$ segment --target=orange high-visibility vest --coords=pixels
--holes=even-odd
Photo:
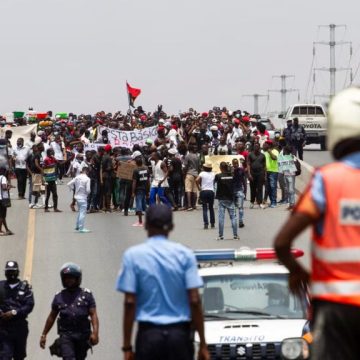
[[[313,231],[312,254],[312,273],[311,292],[314,299],[329,301],[360,306],[360,170],[349,166],[341,162],[337,162],[326,166],[320,169],[324,184],[326,204],[322,234],[318,234],[315,226]]]

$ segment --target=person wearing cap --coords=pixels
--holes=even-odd
[[[0,305],[0,359],[7,359],[22,360],[26,358],[26,344],[29,331],[28,327],[27,316],[32,312],[34,305],[34,299],[31,287],[26,281],[22,281],[18,278],[20,273],[18,263],[12,260],[6,262],[5,269],[5,274],[6,280],[0,281],[0,287],[4,293],[4,298]]]
[[[116,284],[116,289],[124,293],[123,338],[122,349],[126,360],[134,359],[134,349],[138,360],[158,360],[162,359],[183,360],[189,360],[194,358],[193,340],[193,330],[197,331],[200,339],[200,347],[197,359],[204,360],[210,359],[205,340],[201,300],[198,289],[203,286],[203,282],[198,272],[196,260],[192,250],[180,244],[168,240],[168,236],[173,227],[173,218],[171,209],[163,204],[149,206],[146,215],[145,228],[149,237],[145,243],[131,247],[125,251],[122,261],[122,266]],[[131,346],[132,332],[135,320],[137,321],[138,329],[135,349]]]
[[[306,144],[306,133],[305,128],[301,125],[299,124],[299,120],[297,117],[293,119],[293,124],[291,128],[291,145],[293,149],[293,155],[297,156],[300,160],[303,160],[303,149]]]
[[[291,146],[292,142],[291,133],[292,135],[292,127],[293,121],[292,119],[288,119],[286,122],[286,128],[283,129],[282,136],[284,137],[286,144],[286,145]]]
[[[203,164],[203,169],[200,173],[196,179],[196,182],[200,192],[200,198],[202,206],[203,214],[204,229],[208,229],[209,225],[208,210],[210,217],[210,224],[212,229],[215,228],[215,223],[214,202],[215,198],[214,185],[215,174],[212,171],[212,163],[208,162]]]
[[[309,286],[313,311],[312,327],[314,338],[311,349],[311,359],[316,360],[325,359],[330,360],[345,359],[354,360],[360,358],[359,336],[360,332],[360,263],[359,259],[360,239],[360,189],[358,185],[360,178],[360,88],[352,87],[338,93],[330,102],[328,116],[327,145],[336,161],[316,169],[308,186],[296,205],[289,218],[275,238],[274,245],[279,259],[289,270],[289,289],[297,294]],[[311,255],[312,262],[310,272],[290,254],[290,249],[297,236],[310,226],[312,227]]]

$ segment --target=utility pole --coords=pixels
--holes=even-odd
[[[254,114],[259,114],[259,98],[262,97],[267,97],[268,99],[268,95],[263,95],[255,93],[256,94],[247,94],[242,96],[245,97],[253,97],[254,101]]]
[[[320,25],[319,28],[325,28],[323,27],[329,28],[330,36],[330,41],[328,42],[324,41],[314,42],[314,54],[315,52],[315,45],[325,45],[330,47],[330,67],[328,68],[323,67],[313,69],[316,71],[326,71],[330,73],[330,92],[328,96],[331,99],[335,95],[336,91],[336,72],[338,71],[351,70],[350,77],[350,83],[352,83],[352,68],[336,68],[336,59],[335,54],[336,56],[335,48],[337,45],[341,45],[350,44],[350,57],[352,54],[352,43],[347,41],[336,41],[335,30],[340,27],[346,28],[346,25],[339,25],[331,24],[329,25]],[[318,95],[322,97],[324,95]]]
[[[297,89],[290,89],[286,88],[286,79],[289,78],[295,78],[295,76],[293,75],[275,75],[277,76],[273,76],[273,78],[280,78],[281,80],[281,89],[277,90],[271,89],[267,91],[270,92],[277,92],[281,93],[281,112],[284,113],[285,113],[287,109],[286,102],[286,97],[287,93],[292,92],[298,92],[298,98],[299,96],[299,90]]]

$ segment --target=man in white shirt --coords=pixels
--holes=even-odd
[[[75,192],[74,197],[77,202],[78,208],[79,210],[77,218],[75,230],[81,233],[87,233],[91,231],[84,227],[87,208],[88,195],[89,195],[91,190],[90,183],[90,179],[87,174],[88,168],[84,166],[81,170],[81,173],[78,175],[68,183],[68,187]]]
[[[18,138],[16,147],[13,151],[13,157],[15,172],[17,180],[18,196],[19,199],[25,199],[26,184],[27,176],[27,171],[26,162],[30,154],[30,149],[24,146],[24,138]]]

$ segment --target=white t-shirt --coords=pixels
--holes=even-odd
[[[64,147],[64,143],[60,144],[55,141],[52,141],[50,145],[54,151],[54,155],[55,159],[59,161],[63,161],[64,159],[64,154],[62,148]]]
[[[200,172],[199,176],[201,179],[201,191],[208,190],[214,191],[214,183],[215,175],[213,172],[209,172],[203,171],[201,172]]]
[[[6,177],[7,176],[1,175],[0,178],[0,187],[1,185],[0,192],[0,200],[9,198],[9,194],[8,190],[3,189],[2,186],[8,184]]]
[[[22,148],[16,147],[13,152],[13,156],[15,157],[15,168],[22,169],[26,169],[26,161],[28,158],[30,154],[30,149],[27,147],[23,146]]]

